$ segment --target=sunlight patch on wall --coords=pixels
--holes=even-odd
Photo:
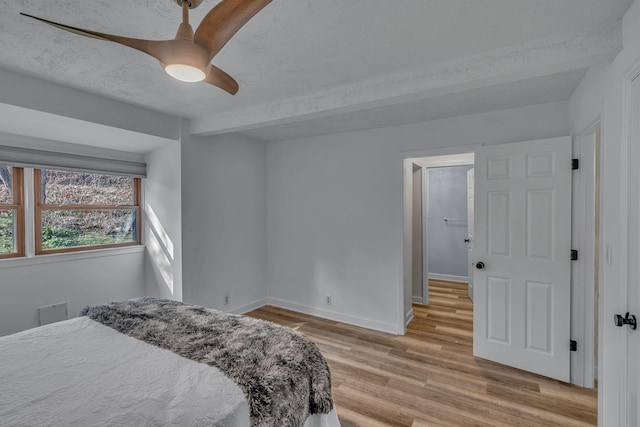
[[[147,236],[147,250],[154,269],[159,272],[166,286],[173,296],[174,293],[174,287],[171,261],[165,253],[164,248],[159,239],[156,233],[156,230],[151,227],[148,228],[152,231]]]
[[[174,280],[173,273],[174,249],[174,244],[153,209],[149,203],[145,203],[146,229],[147,229],[146,238],[146,243],[149,256],[154,270],[159,273],[169,291],[174,295]]]
[[[145,203],[145,210],[147,223],[154,233],[159,240],[167,256],[172,260],[174,260],[174,247],[173,243],[165,229],[149,203]]]

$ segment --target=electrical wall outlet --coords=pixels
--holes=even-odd
[[[226,296],[225,294],[224,301],[224,305],[229,305],[230,300],[230,296],[227,294]]]
[[[332,299],[331,295],[327,295],[326,298],[326,303],[327,305],[331,305],[332,303]]]

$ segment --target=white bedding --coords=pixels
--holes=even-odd
[[[241,390],[217,368],[193,361],[127,336],[84,316],[0,338],[0,426],[228,426],[249,426],[249,408]],[[326,415],[314,415],[308,418],[305,427],[332,427],[340,425],[335,410]]]

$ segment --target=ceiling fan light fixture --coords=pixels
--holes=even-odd
[[[83,36],[112,42],[141,51],[156,59],[171,77],[186,82],[198,82],[202,81],[220,88],[233,95],[238,92],[238,83],[228,74],[210,63],[216,55],[227,43],[231,37],[255,15],[273,0],[217,0],[217,5],[208,12],[198,26],[195,32],[189,22],[189,10],[199,6],[204,0],[172,0],[182,8],[182,21],[173,40],[148,40],[119,36],[71,26],[51,21],[21,12],[25,16],[66,31]]]
[[[205,72],[198,68],[191,65],[183,64],[169,64],[165,66],[165,70],[169,75],[178,80],[185,82],[199,82],[204,80],[206,76]]]

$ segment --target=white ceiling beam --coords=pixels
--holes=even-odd
[[[0,103],[6,106],[12,106],[85,122],[159,138],[163,140],[178,140],[179,134],[179,118],[170,115],[102,96],[32,77],[27,75],[4,69],[0,69],[0,79],[2,86],[0,93]],[[33,126],[38,126],[37,121],[33,120]]]
[[[560,35],[538,40],[517,46],[490,51],[460,59],[402,73],[358,82],[279,101],[269,104],[202,115],[192,120],[192,135],[212,135],[240,131],[340,114],[359,110],[391,105],[507,83],[573,70],[584,69],[610,60],[622,49],[621,24],[617,22],[580,32]]]

